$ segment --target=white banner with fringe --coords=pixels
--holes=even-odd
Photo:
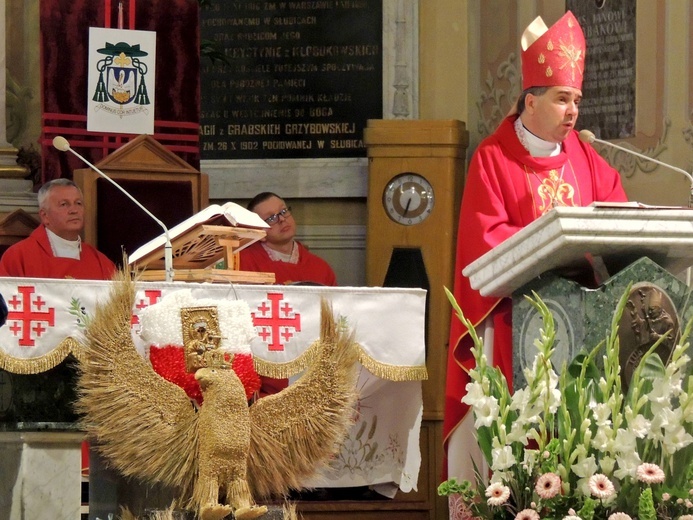
[[[320,336],[320,300],[326,297],[342,324],[353,330],[360,353],[359,399],[357,420],[330,469],[318,480],[306,483],[306,487],[347,487],[382,484],[381,491],[392,495],[398,486],[404,493],[415,489],[420,467],[419,433],[422,415],[421,380],[426,379],[425,356],[425,291],[420,289],[345,287],[244,285],[189,283],[141,282],[139,286],[131,323],[135,343],[143,354],[146,349],[138,334],[138,313],[144,308],[157,302],[167,293],[178,290],[190,290],[195,298],[245,300],[249,305],[257,335],[250,345],[260,374],[276,377],[296,377],[305,367],[305,353]],[[39,373],[54,367],[70,354],[80,360],[82,332],[97,304],[107,299],[110,282],[19,278],[0,278],[0,292],[8,303],[9,314],[6,325],[0,329],[0,368],[19,374]]]

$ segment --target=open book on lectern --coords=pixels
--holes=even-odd
[[[174,251],[174,268],[207,267],[223,257],[224,249],[214,239],[219,230],[215,228],[215,233],[205,234],[204,230],[215,226],[228,228],[230,233],[239,239],[239,246],[234,252],[239,252],[265,236],[265,230],[270,226],[255,213],[233,202],[228,202],[222,205],[213,204],[178,224],[169,230],[169,235]],[[129,264],[152,268],[163,268],[163,259],[166,236],[162,234],[144,244],[129,256]]]

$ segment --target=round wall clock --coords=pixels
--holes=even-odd
[[[424,412],[422,423],[422,446],[427,446],[422,453],[422,470],[419,490],[442,473],[443,443],[442,425],[445,405],[445,378],[448,354],[451,308],[444,289],[454,285],[456,240],[468,137],[465,124],[456,120],[435,121],[391,119],[387,120],[369,120],[364,133],[364,141],[368,147],[368,190],[367,205],[368,227],[366,246],[366,284],[372,286],[422,288],[427,290],[425,317],[426,365],[429,377],[422,385]],[[434,493],[425,493],[428,511],[424,516],[428,519],[448,518],[448,506]]]
[[[412,172],[406,172],[397,175],[390,180],[384,188],[382,202],[388,216],[393,221],[406,226],[418,224],[425,220],[431,213],[435,203],[433,187],[430,182],[423,176]]]

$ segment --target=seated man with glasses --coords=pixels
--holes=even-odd
[[[332,286],[336,285],[336,278],[332,269],[325,260],[309,252],[307,248],[295,240],[296,223],[291,213],[291,209],[282,198],[272,192],[264,192],[257,195],[248,203],[247,208],[257,214],[271,226],[266,231],[266,238],[251,245],[240,252],[240,267],[241,271],[270,272],[275,273],[277,284],[310,283]],[[288,385],[288,380],[262,377],[261,396],[277,393]]]
[[[307,248],[295,240],[296,223],[291,213],[291,209],[282,198],[272,192],[264,192],[257,195],[248,203],[247,208],[260,216],[270,225],[266,237],[240,252],[240,269],[245,271],[264,272],[274,272],[277,284],[301,283],[313,283],[331,286],[336,285],[336,278],[333,270],[325,260],[309,252]]]

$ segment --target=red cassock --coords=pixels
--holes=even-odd
[[[472,157],[464,190],[460,214],[457,243],[454,295],[466,318],[476,326],[492,315],[494,322],[494,364],[501,368],[508,381],[512,381],[512,357],[511,302],[509,298],[483,297],[469,285],[469,280],[461,274],[465,267],[555,206],[586,206],[595,201],[627,201],[619,175],[591,146],[580,141],[577,132],[573,130],[563,142],[561,153],[553,157],[532,157],[519,141],[513,125],[518,116],[513,114],[504,120],[494,134],[483,140]],[[467,330],[453,314],[451,325],[446,385],[446,396],[444,426],[444,442],[446,449],[451,435],[468,411],[468,406],[460,402],[469,379],[463,368],[473,368],[474,360],[470,351],[472,342]],[[447,477],[447,456],[444,465]]]
[[[54,257],[44,225],[39,225],[27,238],[9,247],[0,259],[0,276],[48,278],[66,278],[100,280],[109,280],[116,271],[115,265],[104,255],[88,244],[82,242],[81,247],[80,259]]]
[[[305,246],[297,242],[299,249],[299,260],[296,264],[272,260],[267,253],[259,241],[240,252],[240,270],[246,271],[275,273],[277,284],[283,284],[303,282],[311,282],[329,286],[336,286],[336,278],[332,269],[325,260],[309,252]]]

